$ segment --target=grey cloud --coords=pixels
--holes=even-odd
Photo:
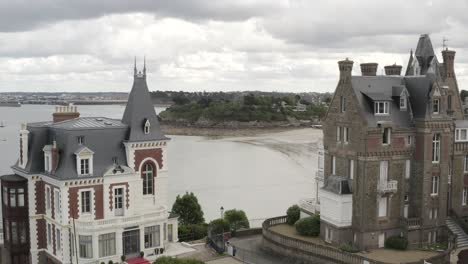
[[[93,0],[81,0],[77,1],[59,0],[36,0],[32,1],[20,0],[13,1],[7,0],[0,0],[0,32],[6,32],[27,31],[33,29],[52,23],[65,20],[75,20],[95,18],[111,14],[119,14],[135,12],[151,13],[163,17],[174,17],[192,20],[209,20],[238,21],[247,19],[251,17],[260,16],[274,12],[288,3],[284,0],[274,1],[263,0],[259,1],[241,0],[232,1],[228,0],[192,0],[188,1],[184,0],[101,0],[97,1]]]

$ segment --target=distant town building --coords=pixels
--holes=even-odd
[[[466,219],[468,213],[468,121],[465,120],[454,69],[455,51],[447,49],[442,50],[443,63],[439,63],[428,35],[424,34],[420,37],[415,53],[411,52],[405,76],[401,76],[402,65],[390,65],[385,67],[385,75],[377,75],[378,63],[361,63],[362,76],[352,76],[353,61],[348,59],[338,62],[340,77],[327,116],[323,123],[324,145],[324,185],[319,191],[321,226],[321,238],[334,245],[353,244],[362,249],[384,247],[387,237],[402,236],[408,239],[410,247],[419,247],[444,241],[447,236],[447,225],[453,218]]]
[[[178,240],[177,233],[178,225],[177,218],[170,215],[167,207],[168,185],[167,146],[169,139],[161,131],[148,89],[146,79],[146,68],[138,73],[135,65],[133,85],[122,121],[103,117],[81,117],[75,106],[61,106],[56,108],[52,121],[25,124],[21,127],[19,143],[20,153],[17,163],[12,166],[13,174],[0,177],[2,183],[4,243],[7,254],[2,257],[2,264],[33,263],[107,263],[111,260],[120,263],[122,254],[128,258],[139,256],[141,251],[147,259],[154,260],[158,254],[164,253],[170,243]]]

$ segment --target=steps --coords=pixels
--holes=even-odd
[[[459,248],[468,247],[468,236],[459,225],[450,218],[447,218],[446,220],[446,224],[449,229],[455,234],[457,235],[457,239],[456,243],[457,248]]]
[[[138,258],[131,258],[125,261],[129,264],[149,264],[151,263],[147,260],[146,259],[137,257]]]

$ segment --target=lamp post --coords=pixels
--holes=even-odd
[[[221,219],[224,219],[224,208],[222,205],[220,209],[221,215]]]

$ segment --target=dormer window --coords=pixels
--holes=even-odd
[[[43,147],[44,157],[44,171],[47,172],[51,172],[52,170],[52,150],[53,146],[51,145],[47,145]]]
[[[92,175],[93,173],[93,158],[94,152],[92,151],[88,148],[84,146],[82,146],[74,153],[76,156],[76,163],[77,173],[79,176],[84,175]]]
[[[146,120],[144,127],[144,132],[145,134],[149,134],[150,132],[150,124],[149,120]]]
[[[433,107],[433,114],[439,114],[440,110],[440,100],[438,99],[433,99],[432,105]]]
[[[374,103],[375,116],[376,115],[388,115],[389,113],[389,102],[383,101],[378,101]]]
[[[405,96],[401,96],[403,97],[400,97],[400,110],[406,110],[407,108],[407,100]]]

